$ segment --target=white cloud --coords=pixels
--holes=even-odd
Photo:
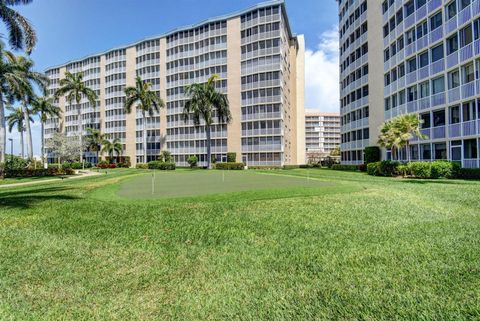
[[[329,30],[324,32],[319,36],[319,43],[316,50],[307,49],[305,55],[305,92],[306,90],[305,105],[305,109],[316,109],[325,112],[339,112],[339,53],[338,30],[338,25]]]

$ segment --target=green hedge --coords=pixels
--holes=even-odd
[[[136,166],[137,169],[148,169],[148,164],[142,163],[137,163]]]
[[[332,170],[349,171],[358,171],[359,169],[358,165],[354,165],[338,164],[334,164],[331,168]]]
[[[386,177],[396,176],[400,174],[399,168],[400,164],[399,162],[386,160],[388,161],[382,161],[373,163],[369,163],[367,166],[367,172],[369,175],[378,176],[388,176]]]
[[[319,163],[315,163],[311,164],[305,164],[299,165],[299,168],[304,168],[302,169],[309,168],[321,168],[321,164]]]
[[[73,175],[74,171],[69,168],[65,169],[51,168],[45,169],[9,169],[5,170],[5,177],[8,178],[37,177],[58,176],[63,175]]]
[[[235,163],[236,161],[236,155],[238,155],[234,152],[227,152],[227,162],[230,163]]]
[[[271,166],[265,165],[267,166],[248,166],[248,169],[257,170],[279,170],[284,168],[281,166]]]
[[[283,168],[285,170],[297,169],[301,167],[298,165],[284,165]]]
[[[158,161],[152,161],[148,163],[148,169],[165,170],[175,170],[176,166],[175,167],[175,163]]]
[[[480,169],[478,168],[471,168],[473,169],[467,168],[462,168],[457,171],[456,178],[463,179],[469,179],[480,180]]]
[[[365,164],[373,163],[378,162],[381,160],[381,152],[379,147],[375,146],[369,146],[364,149],[364,156]]]
[[[379,162],[371,163],[367,165],[367,174],[375,176],[396,176],[401,175],[414,178],[425,179],[452,178],[458,177],[460,169],[459,165],[454,162],[445,161],[423,162],[411,162],[402,166],[399,162],[391,161],[383,161]]]
[[[243,163],[229,162],[225,162],[227,163],[217,163],[215,166],[216,169],[221,170],[242,170],[245,168],[245,164]]]

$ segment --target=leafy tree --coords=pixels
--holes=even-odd
[[[81,107],[80,103],[82,98],[82,96],[86,97],[90,104],[94,107],[96,106],[97,95],[94,90],[86,86],[83,80],[83,73],[73,74],[67,71],[65,74],[65,78],[61,79],[59,84],[60,88],[56,92],[54,96],[58,98],[65,96],[67,101],[71,106],[75,101],[77,110],[77,134],[81,145],[83,145],[82,138],[83,135]],[[80,161],[84,160],[83,159],[83,150],[80,151]]]
[[[334,149],[332,150],[331,151],[329,156],[335,157],[336,156],[340,156],[340,148],[339,146]]]
[[[100,161],[99,157],[99,153],[101,149],[101,147],[105,139],[104,140],[104,135],[98,130],[97,129],[87,128],[86,131],[87,131],[86,140],[86,146],[89,151],[93,151],[96,152],[96,157],[98,163]]]
[[[21,153],[22,158],[26,157],[25,156],[24,151],[24,145],[25,117],[24,112],[22,107],[16,107],[8,106],[7,109],[10,113],[7,117],[8,131],[11,133],[14,127],[16,127],[19,134],[20,135]],[[31,116],[29,116],[29,121],[33,122],[33,120]]]
[[[160,160],[164,162],[170,162],[172,161],[172,157],[170,152],[166,150],[162,150],[164,151],[161,151],[160,156]]]
[[[36,32],[26,18],[21,15],[15,10],[9,7],[32,3],[33,0],[2,0],[0,3],[0,18],[5,25],[8,31],[8,37],[10,46],[15,50],[21,50],[25,49],[28,54],[30,54],[35,46],[37,41]]]
[[[196,167],[198,162],[198,157],[193,155],[188,157],[187,162],[190,166],[192,168]]]
[[[206,134],[207,148],[207,156],[208,168],[211,169],[211,129],[216,117],[220,123],[231,123],[231,114],[229,108],[229,104],[227,96],[217,91],[215,86],[219,76],[214,74],[206,83],[197,83],[189,85],[185,89],[185,94],[190,98],[185,103],[183,112],[184,120],[187,123],[192,117],[193,123],[199,127],[203,119]]]
[[[78,161],[79,151],[83,151],[85,148],[83,141],[79,140],[78,137],[68,137],[62,132],[57,132],[53,134],[52,138],[47,140],[45,147],[50,150],[54,153],[57,159],[59,164],[63,161]]]
[[[142,131],[143,139],[143,148],[144,162],[147,163],[147,135],[146,116],[147,112],[150,117],[154,116],[154,112],[159,112],[160,108],[163,108],[165,105],[164,101],[153,91],[151,91],[151,84],[142,80],[140,77],[136,77],[135,87],[128,87],[125,89],[126,99],[124,108],[126,113],[131,113],[134,106],[135,105],[137,109],[141,110],[142,114],[143,132]]]
[[[120,155],[123,149],[123,145],[122,144],[118,138],[116,138],[112,141],[106,139],[102,141],[104,142],[102,143],[103,147],[101,150],[102,153],[107,153],[109,156],[110,161],[114,158],[115,153],[118,157]]]
[[[31,103],[32,107],[32,113],[39,115],[41,126],[41,155],[42,163],[45,163],[45,154],[44,133],[44,127],[46,122],[48,118],[57,117],[61,116],[61,109],[54,104],[54,99],[51,97],[43,96],[33,98]]]

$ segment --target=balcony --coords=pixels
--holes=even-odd
[[[462,99],[465,99],[471,97],[475,95],[475,84],[473,81],[471,82],[461,86],[461,95]]]
[[[430,65],[430,73],[432,76],[445,70],[445,58],[444,60],[443,58],[439,60],[434,62]]]
[[[473,54],[473,47],[472,43],[469,44],[460,49],[460,63],[462,63],[471,58],[472,58]]]
[[[460,95],[461,97],[460,91],[460,87],[455,88],[451,89],[448,92],[448,102],[451,103],[460,100]]]
[[[445,27],[445,34],[448,34],[456,30],[457,30],[457,16],[455,16],[451,18],[451,19],[446,22]]]
[[[459,64],[459,58],[458,51],[456,51],[447,56],[447,69],[448,69],[454,66]]]
[[[465,136],[473,136],[477,135],[477,128],[479,124],[478,125],[476,120],[470,120],[472,121],[468,121],[449,125],[449,137],[452,138],[460,137]]]
[[[444,139],[446,136],[446,126],[438,126],[440,127],[436,127],[432,128],[431,133],[431,139]]]
[[[471,19],[471,5],[468,6],[463,9],[463,10],[459,12],[458,17],[458,26],[461,26],[466,23]]]

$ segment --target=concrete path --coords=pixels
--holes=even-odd
[[[25,186],[39,184],[54,182],[60,182],[64,180],[68,180],[77,179],[94,176],[101,175],[103,174],[97,172],[89,171],[81,172],[80,170],[79,175],[71,176],[66,176],[63,180],[57,177],[57,178],[48,179],[36,181],[17,183],[0,185],[0,188],[12,187]]]

